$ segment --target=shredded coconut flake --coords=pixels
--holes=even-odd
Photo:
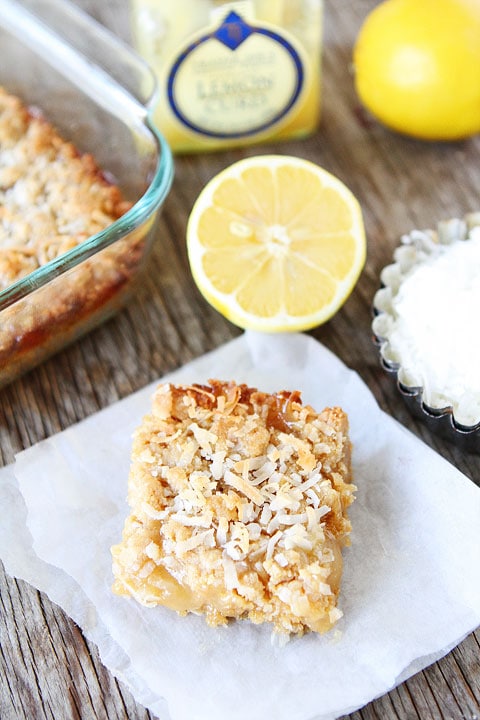
[[[275,545],[276,545],[282,536],[282,531],[278,531],[268,540],[266,554],[266,560],[270,559],[273,555]]]
[[[214,532],[212,528],[203,532],[192,535],[191,537],[184,541],[177,541],[174,547],[177,555],[182,555],[202,545],[209,547],[213,547],[215,543],[213,534]]]
[[[336,608],[332,608],[329,612],[329,619],[332,624],[333,624],[343,617],[343,612],[337,608],[335,607]]]
[[[211,459],[210,470],[213,477],[217,481],[221,479],[223,475],[224,471],[224,463],[226,455],[226,451],[222,450],[223,451],[218,451],[212,454]]]
[[[298,523],[303,523],[307,522],[307,512],[299,514],[283,514],[277,513],[276,520],[279,525],[294,525]]]
[[[197,527],[210,528],[212,521],[212,516],[211,512],[201,515],[188,515],[184,513],[174,513],[170,515],[171,519],[184,526]]]
[[[224,571],[225,583],[226,588],[230,590],[238,588],[239,582],[235,562],[228,557],[223,557],[222,562]]]
[[[285,567],[288,565],[288,561],[286,557],[283,553],[277,553],[274,557],[274,559],[281,568]]]
[[[224,476],[224,480],[226,484],[241,492],[253,502],[257,505],[262,505],[264,501],[264,497],[260,491],[243,478],[229,470],[227,470]]]
[[[189,428],[193,434],[200,447],[208,453],[211,454],[212,452],[212,447],[217,441],[217,436],[213,433],[205,429],[200,427],[197,423],[192,423]]]
[[[227,536],[229,527],[229,523],[226,517],[223,516],[219,518],[217,532],[217,541],[218,545],[222,547],[226,544],[227,540]]]
[[[262,526],[267,526],[272,516],[272,511],[270,505],[271,504],[265,503],[262,508],[261,514],[260,517],[260,522]]]
[[[145,549],[145,553],[149,558],[155,562],[158,562],[161,558],[161,553],[159,547],[154,542],[150,542]]]
[[[292,549],[297,547],[306,550],[312,550],[313,544],[309,538],[305,526],[297,524],[287,528],[285,531],[283,540],[285,549]]]

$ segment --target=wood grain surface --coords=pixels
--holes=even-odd
[[[184,241],[187,218],[194,201],[206,180],[240,157],[269,152],[292,154],[313,160],[340,177],[349,186],[362,204],[368,237],[368,260],[363,274],[350,299],[331,321],[311,333],[358,373],[369,386],[382,407],[478,484],[480,480],[480,456],[470,455],[432,435],[426,427],[410,415],[389,378],[381,370],[371,336],[371,307],[381,268],[389,262],[401,234],[415,228],[433,227],[438,220],[480,209],[480,136],[454,144],[423,143],[388,132],[362,111],[355,96],[351,67],[352,46],[363,18],[376,3],[372,0],[325,0],[324,99],[321,128],[309,139],[212,154],[176,157],[176,180],[161,217],[156,246],[142,288],[128,307],[104,325],[0,392],[0,448],[2,464],[13,462],[14,454],[86,417],[240,333],[202,300],[189,274]],[[0,720],[141,719],[153,718],[101,664],[96,647],[89,643],[75,624],[43,594],[27,584],[7,576],[0,565]],[[480,715],[480,634],[477,630],[447,656],[351,716],[352,720],[476,720]],[[76,1],[119,35],[129,40],[127,0]]]

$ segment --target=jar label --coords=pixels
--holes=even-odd
[[[260,134],[287,119],[298,104],[305,88],[305,64],[302,58],[302,51],[293,38],[273,27],[247,22],[237,11],[231,10],[219,25],[189,43],[174,60],[167,81],[167,92],[171,109],[178,121],[192,131],[208,137],[230,139],[246,137]]]

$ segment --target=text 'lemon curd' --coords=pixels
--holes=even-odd
[[[320,119],[321,80],[321,56],[323,0],[283,0],[273,3],[262,0],[239,0],[235,2],[217,2],[213,0],[131,0],[133,37],[136,47],[157,74],[160,92],[153,118],[174,151],[197,151],[251,144],[267,140],[306,136],[315,130]]]

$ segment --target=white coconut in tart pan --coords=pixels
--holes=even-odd
[[[382,287],[375,295],[373,329],[378,344],[382,363],[386,370],[396,375],[398,387],[416,413],[428,420],[430,426],[470,449],[480,452],[480,213],[468,215],[464,220],[455,219],[440,222],[436,230],[414,231],[404,237],[394,254],[394,263],[384,268],[381,274]]]

